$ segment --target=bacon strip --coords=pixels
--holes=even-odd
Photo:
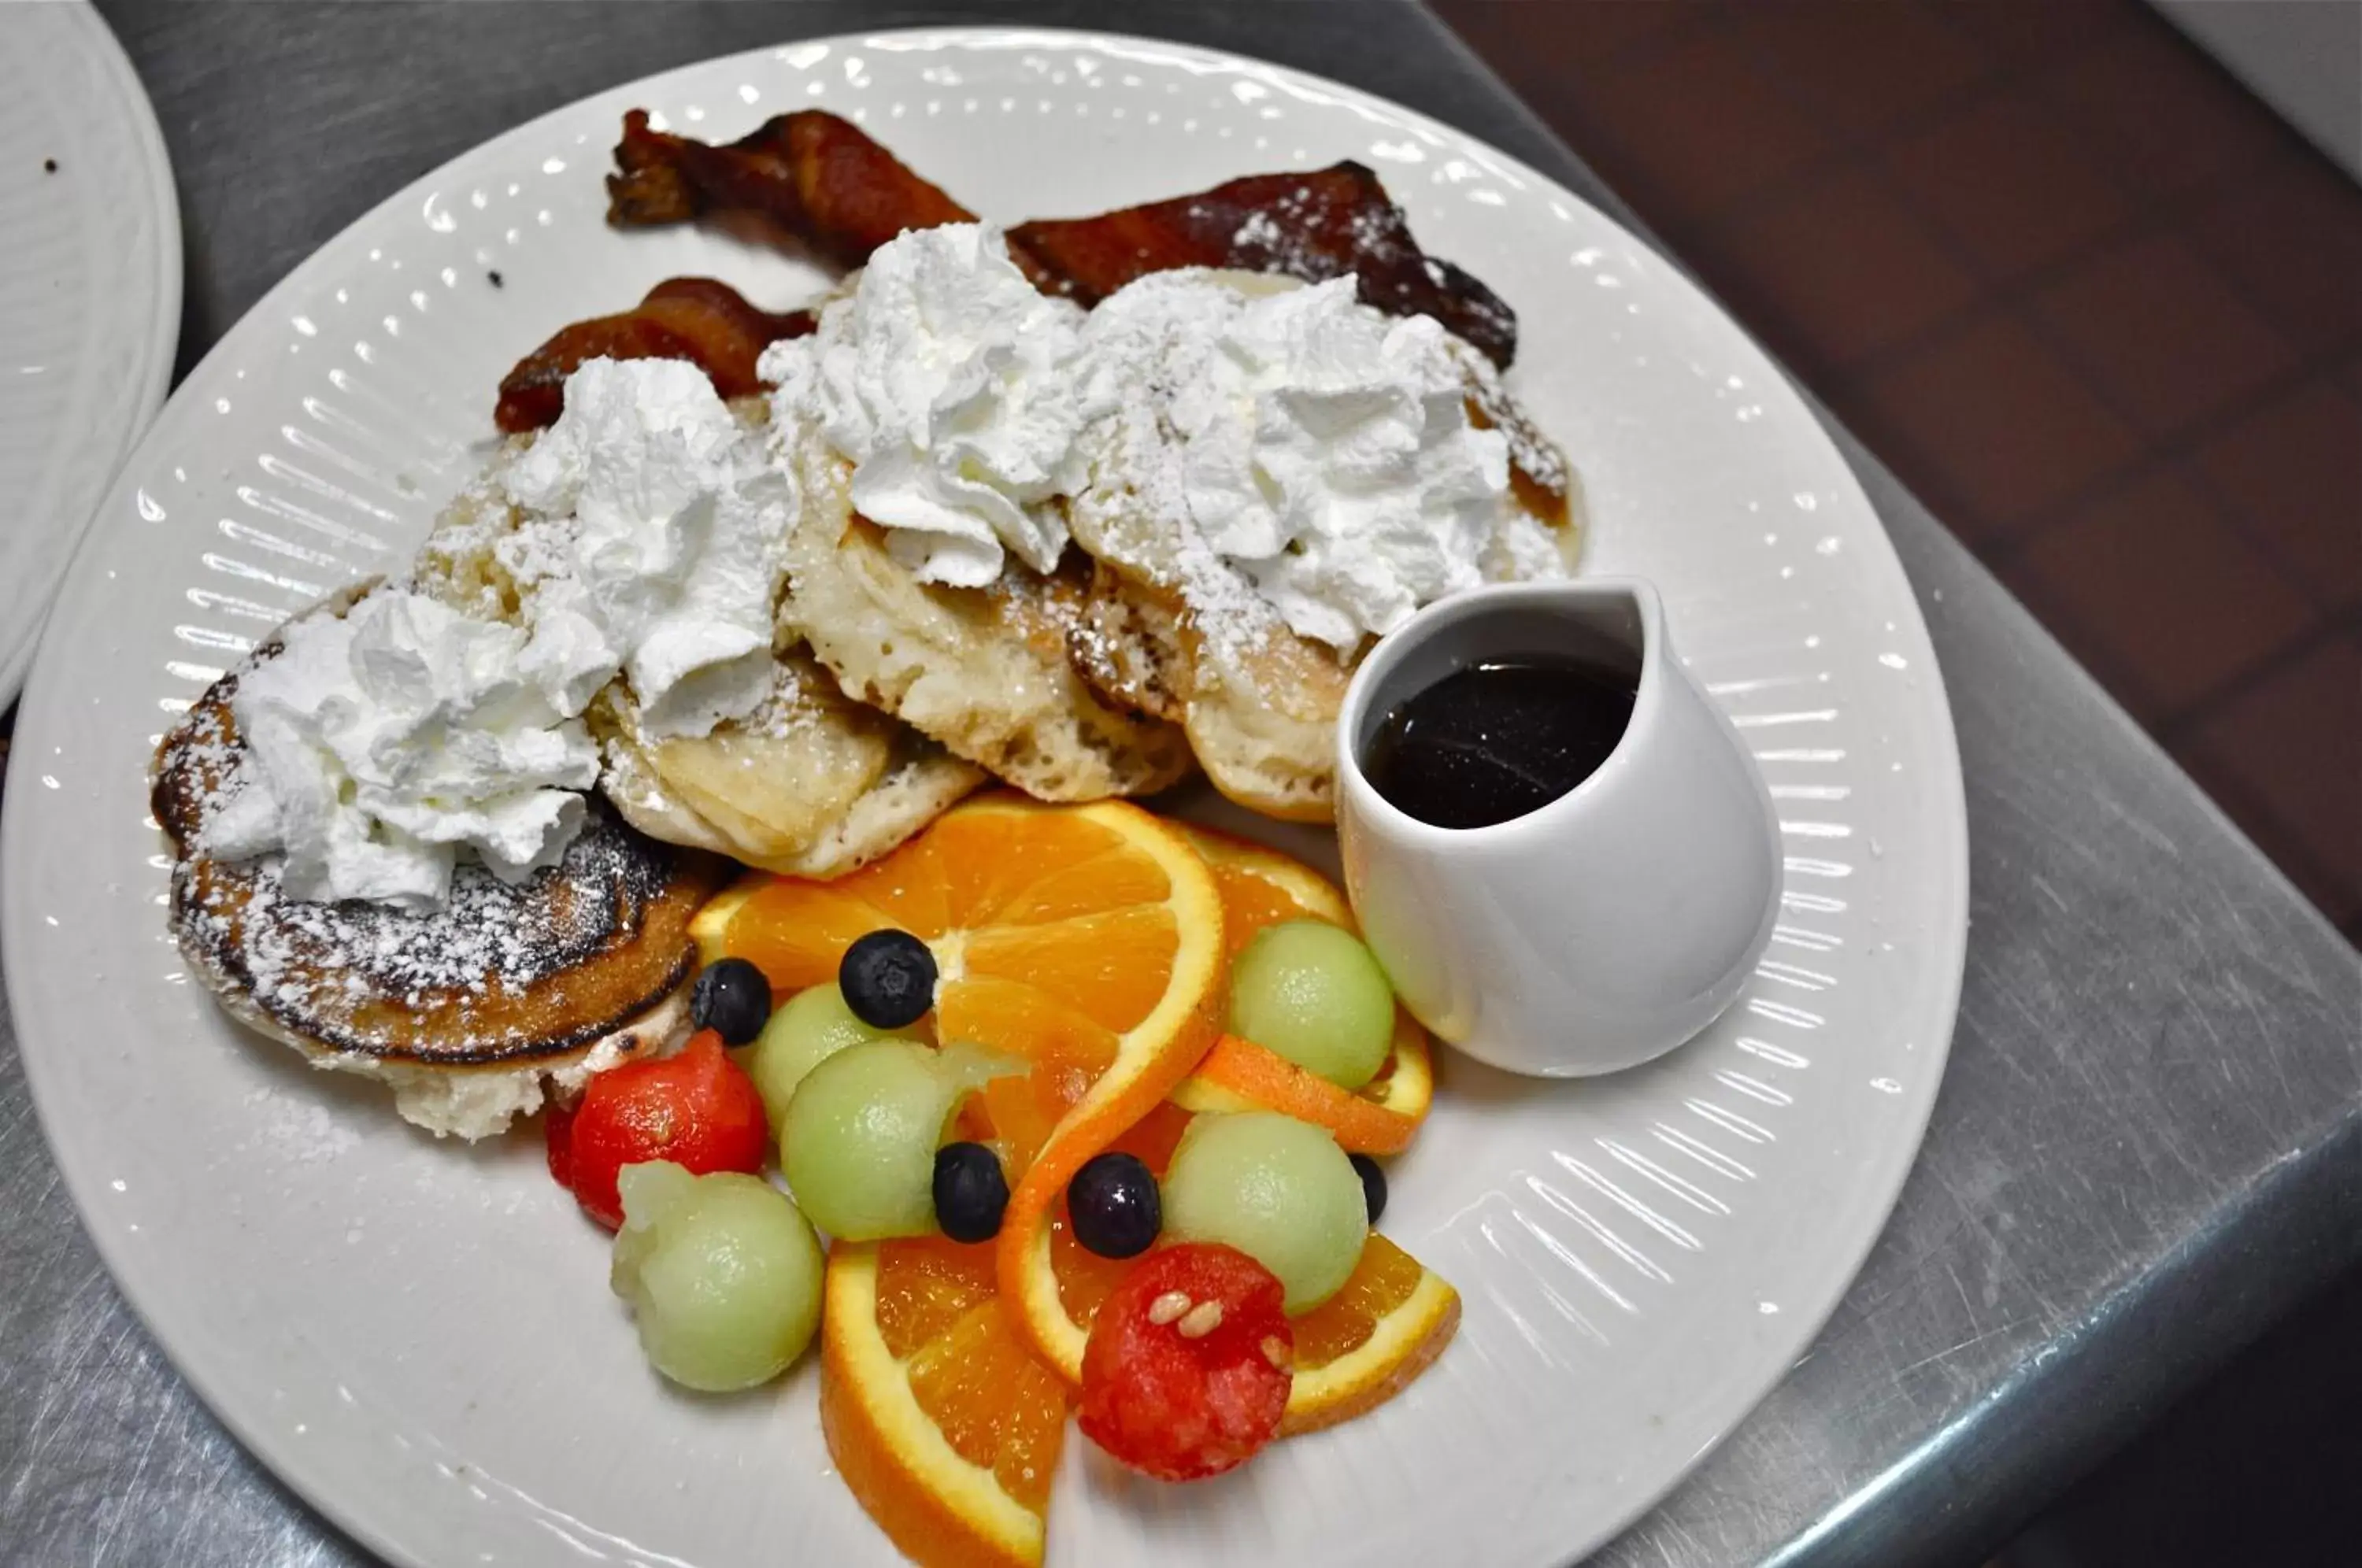
[[[1248,176],[1192,194],[1087,218],[1027,222],[1009,231],[1010,254],[1039,286],[1089,304],[1148,272],[1194,265],[1281,272],[1314,282],[1355,274],[1363,301],[1394,315],[1430,315],[1506,369],[1515,355],[1516,318],[1510,307],[1463,270],[1423,253],[1374,171],[1350,160],[1317,171]],[[740,141],[719,147],[649,129],[645,112],[631,111],[614,157],[621,173],[609,176],[610,222],[624,227],[680,222],[703,214],[757,212],[851,268],[904,230],[975,220],[974,215],[908,169],[857,127],[825,111],[800,111],[774,118]]]
[[[675,278],[659,283],[632,311],[568,325],[518,363],[502,381],[495,416],[499,429],[512,434],[547,426],[562,413],[565,380],[585,361],[601,357],[614,359],[673,358],[692,360],[705,371],[724,398],[752,394],[763,387],[756,373],[756,361],[768,344],[812,332],[816,319],[806,310],[776,315],[757,309],[724,283],[703,278]]]
[[[1010,253],[1038,287],[1091,304],[1148,272],[1196,266],[1280,272],[1315,282],[1352,274],[1364,303],[1395,315],[1429,315],[1505,368],[1515,356],[1515,312],[1474,278],[1451,263],[1424,255],[1373,170],[1350,161],[1303,173],[1250,175],[1199,193],[1085,218],[1027,222],[1009,231]],[[872,251],[906,230],[975,220],[976,215],[906,167],[855,124],[821,110],[778,115],[736,142],[717,146],[652,129],[646,111],[631,110],[614,153],[618,171],[608,176],[611,224],[643,227],[728,214],[757,214],[845,268],[864,264]],[[702,366],[725,398],[759,391],[754,363],[768,343],[813,330],[811,313],[767,314],[712,280],[675,279],[659,285],[634,311],[568,326],[518,365],[502,382],[496,418],[504,432],[542,427],[559,415],[565,378],[589,358],[686,358]]]
[[[1087,306],[1150,272],[1186,267],[1227,268],[1283,273],[1314,282],[1354,274],[1363,303],[1396,315],[1429,315],[1506,369],[1515,356],[1517,318],[1509,306],[1462,269],[1423,253],[1373,170],[1347,160],[1316,171],[1244,176],[1203,192],[1082,219],[1028,222],[1010,229],[1010,251],[1039,283],[1052,283]]]
[[[645,110],[626,113],[623,138],[613,151],[619,172],[608,176],[609,222],[618,226],[645,226],[686,221],[705,213],[759,213],[845,267],[861,266],[872,251],[907,229],[976,221],[975,215],[907,168],[856,126],[826,111],[800,111],[776,116],[736,142],[719,147],[652,129]]]

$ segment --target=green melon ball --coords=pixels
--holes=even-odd
[[[1285,1310],[1297,1316],[1324,1302],[1342,1286],[1359,1261],[1369,1231],[1363,1187],[1349,1158],[1325,1130],[1276,1112],[1199,1115],[1190,1123],[1175,1150],[1162,1184],[1164,1231],[1170,1240],[1223,1242],[1254,1258],[1278,1278],[1285,1292]]]
[[[836,984],[833,981],[803,989],[772,1013],[760,1035],[740,1057],[764,1100],[768,1124],[776,1133],[784,1127],[789,1104],[797,1088],[815,1066],[847,1047],[882,1038],[915,1038],[905,1032],[880,1032],[853,1014]]]
[[[994,1077],[1022,1071],[1023,1066],[969,1043],[955,1043],[940,1052],[905,1039],[888,1036],[840,1049],[812,1068],[795,1090],[779,1130],[782,1171],[797,1201],[813,1222],[833,1237],[855,1242],[930,1234],[936,1229],[933,1195],[934,1162],[946,1122],[963,1099]]]
[[[933,1161],[949,1105],[933,1050],[918,1043],[882,1038],[841,1050],[812,1068],[794,1093],[779,1132],[782,1169],[796,1199],[813,1221],[833,1237],[859,1242],[926,1234],[934,1228],[932,1195]]]
[[[632,1308],[643,1350],[658,1373],[690,1388],[720,1393],[754,1386],[777,1375],[805,1352],[820,1321],[823,1258],[813,1229],[787,1197],[756,1176],[731,1172],[696,1176],[668,1161],[628,1165],[618,1178],[625,1219],[614,1242],[610,1285]]]
[[[1368,1084],[1386,1059],[1394,1033],[1395,999],[1387,977],[1370,950],[1349,932],[1319,921],[1300,920],[1267,926],[1252,938],[1233,964],[1229,1032],[1267,1048],[1347,1090]]]

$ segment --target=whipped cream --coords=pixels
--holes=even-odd
[[[1196,270],[1147,275],[1101,302],[1084,326],[1082,354],[1098,499],[1124,494],[1186,526],[1179,559],[1203,549],[1243,576],[1296,633],[1346,650],[1404,622],[1419,605],[1484,581],[1485,562],[1513,548],[1534,575],[1554,575],[1555,556],[1517,537],[1516,523],[1540,530],[1509,499],[1507,443],[1498,431],[1476,428],[1467,414],[1468,377],[1444,329],[1430,317],[1391,318],[1359,302],[1352,277],[1297,289]]]
[[[581,723],[559,712],[524,671],[525,631],[470,618],[412,591],[392,589],[365,597],[344,617],[318,613],[284,628],[282,651],[241,676],[231,706],[248,752],[237,780],[204,831],[204,851],[227,860],[283,853],[281,882],[289,896],[307,900],[370,900],[423,911],[443,904],[458,853],[470,850],[495,874],[512,881],[557,860],[579,829],[599,765],[596,746]]]
[[[998,578],[1009,552],[1037,571],[1053,570],[1068,539],[1064,518],[1051,501],[1080,480],[1075,442],[1082,424],[1074,364],[1084,315],[1074,304],[1040,294],[1009,259],[1000,231],[976,225],[955,225],[907,232],[874,253],[850,293],[830,303],[811,337],[775,344],[759,363],[760,375],[778,385],[773,406],[778,426],[813,422],[854,468],[851,493],[855,510],[884,528],[889,554],[922,581],[980,588]]]
[[[596,359],[568,378],[563,415],[508,470],[503,487],[527,517],[495,550],[519,586],[531,638],[522,667],[561,714],[577,715],[620,669],[630,680],[644,733],[655,737],[707,734],[719,722],[752,713],[770,690],[773,636],[789,499],[785,476],[766,464],[760,437],[739,422],[696,364],[678,360]]]

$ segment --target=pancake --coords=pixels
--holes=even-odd
[[[802,637],[845,690],[1041,801],[1080,801],[1154,792],[1179,781],[1192,767],[1187,740],[1178,728],[1094,690],[1071,660],[1069,644],[1089,593],[1090,563],[1071,550],[1059,573],[1044,576],[1011,559],[989,587],[968,589],[922,583],[889,553],[880,530],[853,510],[850,465],[814,426],[783,434],[784,459],[792,466],[800,502],[787,544],[790,591],[783,604],[783,631]]]
[[[597,694],[585,715],[602,750],[602,791],[624,821],[657,841],[720,854],[775,873],[828,878],[845,874],[891,851],[985,781],[987,773],[881,711],[849,698],[800,639],[783,580],[771,690],[756,712],[719,723],[708,735],[652,738],[641,727],[639,702],[627,679],[618,676]],[[448,504],[421,551],[414,569],[417,587],[469,615],[525,625],[530,591],[504,566],[499,547],[524,520],[502,481],[537,437],[530,432],[503,440],[483,475]],[[768,420],[765,399],[734,398],[732,412],[751,430]]]
[[[1167,436],[1159,415],[1145,408],[1127,411],[1115,425],[1090,484],[1071,500],[1066,515],[1075,540],[1096,560],[1068,641],[1071,666],[1102,698],[1181,724],[1198,767],[1224,795],[1261,815],[1311,823],[1334,820],[1334,725],[1353,671],[1375,639],[1345,652],[1292,631],[1242,572],[1196,543],[1175,485],[1153,479]],[[1507,392],[1491,359],[1461,339],[1445,339],[1463,382],[1470,424],[1503,433],[1509,456],[1508,509],[1528,527],[1502,527],[1479,564],[1485,580],[1504,583],[1572,572],[1582,545],[1582,499],[1573,470]],[[1295,288],[1294,281],[1266,274],[1221,273],[1223,283],[1251,297]]]
[[[843,697],[831,675],[800,646],[779,657],[771,698],[745,722],[725,722],[708,736],[652,739],[642,731],[628,686],[618,681],[599,695],[587,716],[602,753],[602,791],[618,812],[641,831],[666,842],[707,849],[778,874],[827,879],[848,873],[890,851],[987,780],[987,774],[884,713]]]
[[[698,960],[688,925],[696,910],[729,878],[725,863],[654,842],[594,804],[586,825],[557,863],[512,885],[473,863],[458,867],[445,907],[422,915],[375,903],[302,901],[284,893],[276,856],[230,863],[204,854],[201,836],[246,761],[231,703],[240,676],[281,651],[275,638],[213,686],[160,743],[153,767],[152,810],[176,852],[169,909],[173,933],[193,971],[237,1019],[303,1052],[315,1066],[362,1074],[391,1085],[400,1114],[436,1133],[481,1138],[621,1060],[668,1051],[688,1033],[687,988]],[[353,590],[309,613],[343,613],[360,595]]]

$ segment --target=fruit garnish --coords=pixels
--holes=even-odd
[[[676,1163],[657,1162],[629,1165],[620,1176],[623,1226],[614,1242],[611,1287],[631,1305],[643,1350],[657,1372],[679,1384],[703,1392],[725,1392],[750,1387],[774,1377],[804,1353],[819,1323],[823,1259],[811,1227],[788,1198],[756,1176],[734,1173],[693,1174]]]
[[[1240,1464],[1277,1436],[1290,1397],[1295,1336],[1283,1309],[1281,1282],[1253,1259],[1228,1246],[1186,1242],[1159,1250],[1134,1265],[1102,1305],[1087,1339],[1078,1410],[1082,1432],[1126,1466],[1164,1480],[1187,1481],[1219,1474]]]
[[[1264,1046],[1342,1088],[1355,1090],[1375,1076],[1392,1044],[1396,1003],[1388,979],[1369,949],[1346,929],[1317,919],[1298,919],[1268,925],[1256,932],[1234,960],[1231,981],[1229,1033]]]
[[[1279,922],[1299,919],[1317,919],[1350,931],[1356,930],[1350,904],[1341,889],[1306,863],[1254,841],[1194,824],[1179,823],[1175,825],[1206,862],[1214,878],[1225,913],[1225,959],[1233,961],[1261,930]]]
[[[1328,1128],[1346,1149],[1378,1154],[1396,1153],[1407,1145],[1432,1101],[1432,1069],[1427,1035],[1405,1010],[1396,1007],[1392,1046],[1374,1076],[1356,1090],[1344,1090],[1260,1044],[1231,1035],[1218,1043],[1173,1097],[1183,1106],[1199,1111],[1277,1110]],[[1352,911],[1341,889],[1300,861],[1245,840],[1198,827],[1180,829],[1211,869],[1223,905],[1228,952],[1234,957],[1264,929],[1283,922],[1310,918],[1353,932]]]
[[[921,1564],[1029,1568],[1043,1559],[1044,1518],[1070,1401],[1066,1384],[1031,1355],[997,1296],[993,1253],[933,1237],[874,1243],[836,1242],[828,1255],[822,1333],[822,1423],[830,1452],[846,1486],[899,1549]]]
[[[1175,828],[1124,801],[1055,808],[1001,795],[961,804],[897,851],[858,872],[830,883],[753,878],[701,913],[693,928],[706,952],[750,958],[780,992],[835,980],[847,947],[879,928],[900,929],[926,943],[937,965],[934,1024],[939,1039],[973,1041],[1026,1060],[1031,1073],[989,1085],[981,1098],[1015,1185],[997,1246],[1004,1285],[1023,1322],[1023,1337],[1068,1376],[1078,1375],[1084,1334],[1062,1313],[1048,1261],[1051,1223],[1067,1182],[1082,1164],[1157,1106],[1203,1054],[1217,1033],[1224,949],[1222,904],[1205,864]],[[789,1110],[811,1090],[807,1079]]]
[[[923,942],[908,933],[889,928],[874,932],[855,941],[845,951],[839,968],[838,987],[849,1010],[860,1020],[881,1031],[902,1029],[916,1022],[933,1008],[938,971],[934,957]]]
[[[779,1139],[783,1174],[800,1206],[832,1237],[859,1242],[925,1234],[934,1229],[933,1175],[945,1127],[962,1099],[998,1076],[1022,1071],[1021,1065],[965,1043],[940,1052],[909,1040],[880,1038],[833,1054],[809,1073],[790,1101]]]
[[[1321,1306],[1294,1320],[1297,1365],[1281,1434],[1291,1435],[1337,1424],[1371,1410],[1398,1394],[1440,1356],[1457,1330],[1461,1303],[1453,1287],[1386,1239],[1374,1232],[1368,1237],[1355,1268],[1343,1286]]]
[[[882,1038],[911,1038],[878,1031],[854,1015],[833,981],[800,990],[774,1012],[751,1048],[741,1058],[762,1097],[771,1125],[776,1130],[784,1127],[789,1104],[800,1083],[813,1067],[846,1047]]]
[[[1239,1249],[1273,1272],[1286,1288],[1287,1312],[1299,1316],[1332,1296],[1355,1268],[1368,1233],[1366,1202],[1361,1180],[1343,1152],[1323,1130],[1275,1112],[1198,1116],[1185,1132],[1164,1176],[1164,1227],[1173,1240],[1220,1242]]]
[[[577,1109],[552,1099],[547,1104],[544,1116],[546,1165],[553,1180],[570,1194],[574,1187],[572,1152],[572,1129]]]
[[[965,1243],[977,1243],[992,1239],[999,1231],[1009,1198],[1009,1187],[999,1157],[990,1147],[977,1142],[955,1142],[936,1151],[932,1192],[938,1226],[948,1238]]]
[[[584,1211],[612,1231],[624,1221],[616,1178],[624,1166],[653,1161],[671,1161],[693,1174],[760,1171],[769,1139],[763,1102],[749,1076],[725,1055],[718,1033],[703,1030],[675,1057],[629,1062],[591,1077],[572,1114],[553,1114],[546,1123],[552,1176],[572,1190]]]
[[[1387,1198],[1386,1178],[1383,1167],[1369,1154],[1356,1152],[1349,1154],[1349,1159],[1363,1186],[1368,1223],[1374,1228],[1383,1217]]]
[[[748,878],[701,914],[697,936],[708,957],[739,955],[757,962],[778,994],[811,994],[811,1020],[867,1029],[834,989],[846,949],[881,929],[924,943],[936,966],[935,1036],[978,1041],[1028,1065],[1024,1074],[987,1080],[934,1127],[926,1204],[946,1231],[831,1250],[823,1325],[822,1421],[840,1472],[869,1514],[921,1562],[1029,1563],[1040,1561],[1043,1518],[1067,1405],[1104,1304],[1140,1269],[1176,1252],[1206,1250],[1170,1224],[1164,1246],[1127,1263],[1093,1253],[1076,1239],[1066,1199],[1075,1176],[1098,1155],[1153,1176],[1170,1169],[1195,1118],[1178,1100],[1227,1096],[1232,1109],[1264,1110],[1201,1069],[1244,1063],[1241,1079],[1292,1105],[1308,1096],[1375,1149],[1399,1149],[1425,1111],[1430,1084],[1424,1036],[1400,1012],[1385,1065],[1360,1092],[1342,1088],[1257,1045],[1237,1039],[1205,1046],[1220,1014],[1220,971],[1257,929],[1315,917],[1351,929],[1341,896],[1307,867],[1259,847],[1164,825],[1122,805],[1056,810],[999,798],[957,809],[901,852],[832,885]],[[1279,1229],[1296,1233],[1256,1243],[1332,1295],[1296,1320],[1275,1430],[1309,1430],[1359,1413],[1406,1385],[1441,1351],[1458,1321],[1451,1287],[1365,1228],[1380,1199],[1315,1122],[1278,1140],[1310,1159],[1249,1150],[1289,1190],[1319,1195]],[[1238,1209],[1235,1136],[1200,1133],[1184,1186],[1205,1186],[1208,1211]],[[787,1121],[795,1120],[822,1074],[872,1052],[872,1040],[783,1052]],[[989,1187],[989,1161],[1014,1182],[996,1246],[971,1246],[950,1238],[982,1231],[989,1205],[951,1188],[971,1181]],[[1269,1279],[1272,1320],[1287,1331],[1287,1284],[1242,1255],[1244,1266]],[[1198,1470],[1220,1445],[1165,1468],[1172,1474]],[[847,1100],[895,1099],[873,1084]]]
[[[694,1029],[716,1031],[727,1045],[743,1047],[759,1036],[770,1016],[772,1001],[769,988],[760,970],[744,960],[725,958],[703,968],[693,984],[690,999],[691,1020]]]
[[[1069,1182],[1066,1194],[1067,1223],[1078,1243],[1098,1256],[1118,1260],[1134,1257],[1153,1245],[1162,1226],[1162,1207],[1156,1178],[1141,1157],[1123,1151],[1099,1153],[1085,1163]]]
[[[1345,1285],[1322,1304],[1296,1320],[1297,1376],[1291,1391],[1282,1435],[1335,1424],[1374,1408],[1406,1386],[1440,1355],[1456,1331],[1461,1305],[1451,1286],[1382,1236],[1372,1231]],[[1064,1309],[1073,1321],[1087,1331],[1105,1300],[1132,1266],[1084,1250],[1063,1223],[1055,1230],[1052,1265]],[[1194,1117],[1169,1101],[1119,1139],[1117,1148],[1138,1154],[1153,1170],[1164,1170]]]
[[[1423,1108],[1430,1098],[1425,1034],[1405,1011],[1396,1011],[1395,1042],[1380,1077],[1357,1091],[1345,1089],[1263,1046],[1228,1034],[1219,1040],[1173,1097],[1177,1103],[1193,1111],[1215,1113],[1273,1110],[1327,1129],[1347,1151],[1390,1155],[1407,1148],[1418,1131],[1419,1119],[1390,1108],[1384,1099],[1399,1086]],[[1399,1080],[1414,1075],[1420,1087],[1410,1091]]]

